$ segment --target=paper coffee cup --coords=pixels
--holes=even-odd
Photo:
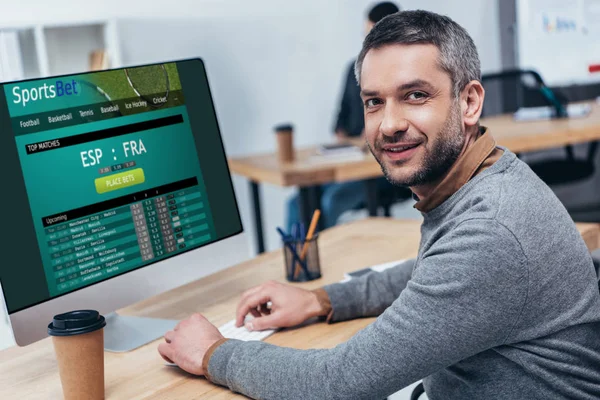
[[[280,162],[290,162],[294,160],[293,133],[293,126],[289,124],[284,125],[275,126],[275,130],[277,138],[277,144],[278,158]]]
[[[105,398],[104,377],[104,333],[103,329],[106,324],[105,318],[96,311],[90,310],[82,310],[65,313],[55,316],[52,323],[48,324],[48,332],[52,337],[65,400],[101,400]]]

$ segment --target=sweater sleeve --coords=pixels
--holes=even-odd
[[[253,398],[270,399],[295,399],[299,398],[322,399],[365,399],[382,398],[414,382],[470,356],[505,343],[517,321],[526,299],[528,280],[527,264],[520,245],[510,231],[494,221],[471,220],[463,223],[441,238],[424,254],[406,287],[388,309],[371,324],[348,341],[332,349],[300,350],[280,347],[261,342],[244,342],[229,340],[216,349],[209,363],[209,370],[212,381]]]
[[[327,322],[337,322],[362,317],[378,316],[396,300],[409,281],[415,264],[416,259],[410,259],[394,267],[378,273],[370,273],[343,283],[328,285],[323,288],[327,293],[332,309],[327,318]]]

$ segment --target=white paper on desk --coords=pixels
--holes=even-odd
[[[551,106],[543,106],[541,107],[536,107],[520,108],[513,114],[515,121],[527,121],[548,120],[555,116],[555,108]],[[579,118],[587,116],[591,111],[591,105],[587,103],[582,104],[569,104],[566,108],[567,114],[569,118]]]
[[[381,272],[390,268],[392,268],[406,261],[408,259],[399,259],[401,260],[397,260],[385,263],[375,265],[365,268],[368,268],[375,272]],[[339,282],[343,283],[351,280],[352,276],[347,273],[344,274],[344,279]]]

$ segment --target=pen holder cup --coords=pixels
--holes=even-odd
[[[321,272],[318,245],[318,235],[314,235],[312,239],[306,241],[306,248],[305,255],[301,263],[298,258],[301,258],[305,242],[298,240],[287,240],[283,242],[283,249],[285,264],[285,271],[286,279],[291,282],[304,282],[314,280],[321,277]],[[292,250],[293,247],[295,254]]]

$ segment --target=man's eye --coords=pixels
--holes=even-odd
[[[369,99],[365,101],[365,106],[368,107],[372,107],[381,104],[381,101],[378,99]]]
[[[422,100],[426,98],[427,96],[427,94],[423,92],[413,92],[409,94],[407,98],[410,100]]]

